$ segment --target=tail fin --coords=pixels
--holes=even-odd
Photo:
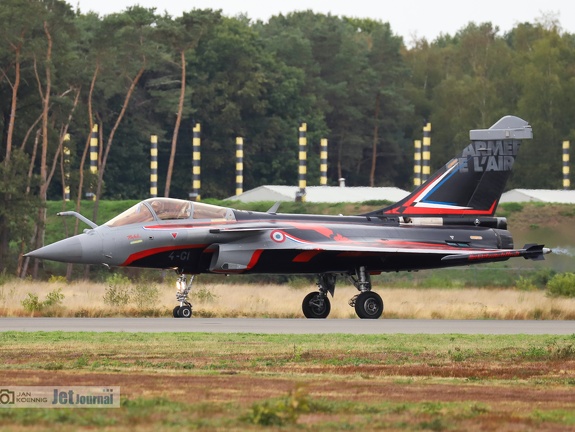
[[[455,158],[450,161],[407,197],[397,203],[368,214],[373,216],[394,215],[406,217],[476,216],[493,216],[508,179],[522,139],[532,139],[532,128],[526,121],[514,116],[505,116],[488,129],[470,131],[471,143]]]

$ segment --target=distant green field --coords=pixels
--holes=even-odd
[[[76,355],[66,356],[63,352],[59,360],[62,369],[109,369],[103,364],[92,364],[91,359],[96,361],[101,357],[114,357],[113,368],[131,369],[135,358],[146,358],[150,362],[142,369],[183,368],[179,362],[197,362],[197,368],[214,369],[213,365],[199,366],[207,360],[200,356],[188,359],[186,351],[216,355],[222,368],[256,368],[269,366],[270,357],[275,358],[281,366],[285,361],[308,362],[304,353],[337,351],[356,354],[351,358],[318,358],[312,362],[319,365],[343,365],[353,363],[370,364],[369,356],[375,354],[410,353],[413,357],[401,359],[402,364],[418,364],[422,362],[470,361],[513,361],[519,358],[530,361],[575,360],[575,334],[566,336],[544,335],[471,335],[457,334],[454,328],[454,334],[417,334],[373,335],[331,334],[322,335],[308,334],[176,333],[60,332],[0,332],[0,345],[7,348],[0,355],[0,370],[19,369],[24,366],[28,369],[46,369],[41,359],[54,351],[71,350],[87,360],[80,366]],[[22,361],[15,363],[8,360],[8,352]],[[246,364],[245,355],[255,356]],[[38,352],[38,357],[29,357],[30,352]],[[156,357],[168,362],[156,364]],[[558,382],[571,377],[556,377]]]

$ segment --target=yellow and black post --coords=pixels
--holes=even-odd
[[[90,173],[95,176],[98,172],[98,144],[99,140],[98,133],[98,125],[94,123],[91,133],[89,151],[90,149]],[[90,191],[85,194],[88,199],[96,200],[96,197],[92,190],[92,187],[90,187]]]
[[[244,153],[243,148],[243,137],[236,137],[236,190],[235,195],[239,195],[243,193],[243,157]]]
[[[90,143],[90,172],[93,174],[97,174],[98,170],[98,126],[99,125],[95,124],[92,129]]]
[[[322,138],[320,141],[320,185],[324,186],[327,185],[327,176],[328,154],[328,142],[326,138]]]
[[[421,177],[422,165],[421,167],[422,145],[421,140],[414,140],[414,174],[413,183],[415,187],[421,186]]]
[[[423,148],[422,157],[423,161],[422,166],[422,179],[421,183],[425,183],[428,179],[430,175],[430,157],[431,135],[431,123],[427,123],[423,129]]]
[[[158,191],[158,139],[157,135],[151,135],[150,140],[150,197],[157,197]]]
[[[63,155],[64,186],[64,201],[70,201],[70,160],[71,152],[69,147],[70,135],[66,134],[64,138]]]
[[[201,172],[201,153],[200,149],[201,143],[201,127],[199,123],[197,123],[193,129],[193,140],[192,144],[193,148],[193,159],[192,163],[193,169],[193,179],[192,192],[190,195],[190,199],[194,201],[200,201],[200,194],[201,182],[200,178]]]
[[[303,122],[299,128],[299,137],[298,141],[299,145],[299,167],[298,171],[299,189],[296,193],[296,201],[305,202],[307,174],[307,138],[306,134],[307,130],[307,124]]]
[[[570,141],[563,141],[563,153],[562,157],[563,165],[563,189],[566,190],[570,188],[570,182],[569,175],[570,171],[569,162],[569,157]]]

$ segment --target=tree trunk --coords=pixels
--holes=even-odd
[[[32,132],[36,127],[42,118],[42,114],[40,114],[31,126],[30,126],[25,135],[20,146],[20,150],[24,150],[29,137],[32,133]]]
[[[96,199],[94,204],[93,221],[96,222],[97,218],[100,195],[102,190],[103,176],[105,169],[106,163],[115,134],[126,112],[129,102],[138,82],[145,70],[145,63],[137,73],[131,83],[127,93],[120,113],[111,131],[107,141],[101,165],[98,172],[98,178],[96,194]]]
[[[7,265],[7,261],[9,250],[9,242],[7,226],[4,216],[0,216],[0,272],[6,269]]]
[[[56,152],[52,161],[52,165],[49,173],[46,180],[46,192],[51,182],[58,162],[63,149],[65,139],[68,129],[73,117],[73,114],[78,104],[80,95],[80,90],[78,89],[70,112],[68,116],[67,123],[63,125],[60,133],[58,145]],[[66,92],[59,96],[64,96],[67,92]]]
[[[23,261],[21,269],[19,273],[20,277],[21,278],[25,278],[27,275],[30,259],[30,257],[26,257]],[[36,234],[37,236],[38,225],[36,224],[34,228],[34,231],[31,238],[30,244],[35,244]]]
[[[46,213],[45,205],[47,198],[47,190],[48,186],[47,181],[48,176],[47,163],[48,139],[48,119],[51,88],[51,70],[52,38],[48,27],[48,23],[44,21],[44,31],[48,42],[46,54],[45,67],[46,82],[43,94],[40,85],[40,80],[38,79],[40,92],[42,99],[42,146],[41,150],[40,179],[40,191],[39,195],[41,202],[38,214],[38,234],[36,240],[36,248],[43,247],[45,229]],[[38,277],[39,260],[35,260],[33,275],[34,279]]]
[[[340,139],[338,144],[337,159],[337,166],[338,180],[338,184],[340,180],[343,177],[341,160],[342,156],[342,140]]]
[[[15,75],[14,82],[12,86],[12,95],[8,123],[6,141],[6,152],[4,162],[7,168],[10,163],[14,128],[15,122],[18,91],[21,79],[20,66],[20,56],[22,43],[15,47]],[[0,270],[5,270],[7,261],[9,252],[9,237],[6,222],[4,217],[0,217]]]
[[[375,176],[377,156],[377,149],[378,135],[379,125],[378,121],[380,105],[380,96],[379,93],[376,97],[376,101],[374,119],[374,133],[372,149],[372,158],[370,176],[370,186],[373,187],[375,186]]]
[[[186,67],[185,52],[183,49],[180,53],[181,61],[181,84],[179,101],[177,115],[172,140],[172,144],[166,180],[164,195],[165,197],[169,197],[172,176],[179,130],[183,113],[183,109],[185,97],[186,83]]]
[[[100,69],[100,64],[97,62],[92,78],[88,95],[88,113],[89,129],[84,150],[81,158],[79,170],[79,183],[76,204],[76,211],[80,213],[81,207],[81,201],[83,194],[84,172],[85,161],[89,150],[91,135],[94,126],[93,111],[93,96],[95,85]],[[79,220],[76,219],[74,231],[74,235],[78,234]]]
[[[79,170],[79,183],[76,204],[76,211],[81,212],[81,200],[83,195],[84,169],[85,163],[89,149],[91,138],[91,133],[94,127],[93,110],[93,96],[95,85],[100,69],[100,64],[98,60],[92,78],[88,95],[88,117],[89,129],[84,150],[81,158]],[[70,280],[72,273],[73,265],[68,263],[66,275],[67,280]],[[74,235],[78,234],[79,226],[79,221],[76,217],[74,228]],[[89,275],[89,266],[85,266],[84,271],[84,278],[87,279]]]
[[[13,136],[16,115],[17,101],[17,97],[21,78],[20,67],[20,56],[22,43],[15,48],[15,74],[14,83],[12,86],[12,97],[10,111],[10,117],[8,125],[7,134],[7,139],[6,156],[5,160],[10,162],[11,155]]]

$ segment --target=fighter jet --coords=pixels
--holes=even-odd
[[[516,250],[505,218],[495,217],[495,211],[523,139],[532,139],[532,131],[527,122],[515,116],[505,116],[488,129],[470,131],[470,144],[406,198],[397,203],[370,213],[352,216],[280,214],[276,204],[267,212],[247,211],[171,198],[150,198],[139,203],[100,226],[75,212],[58,213],[76,216],[90,227],[85,232],[30,252],[26,256],[70,263],[101,264],[107,266],[173,269],[179,274],[173,317],[191,317],[193,308],[188,299],[195,275],[206,273],[233,274],[317,274],[317,288],[303,299],[302,310],[305,318],[328,318],[331,306],[328,292],[333,297],[337,278],[348,277],[359,292],[349,302],[360,318],[377,319],[382,315],[384,305],[381,296],[372,290],[371,276],[384,272],[411,271],[503,261],[513,257],[540,260],[551,250],[535,243]]]

